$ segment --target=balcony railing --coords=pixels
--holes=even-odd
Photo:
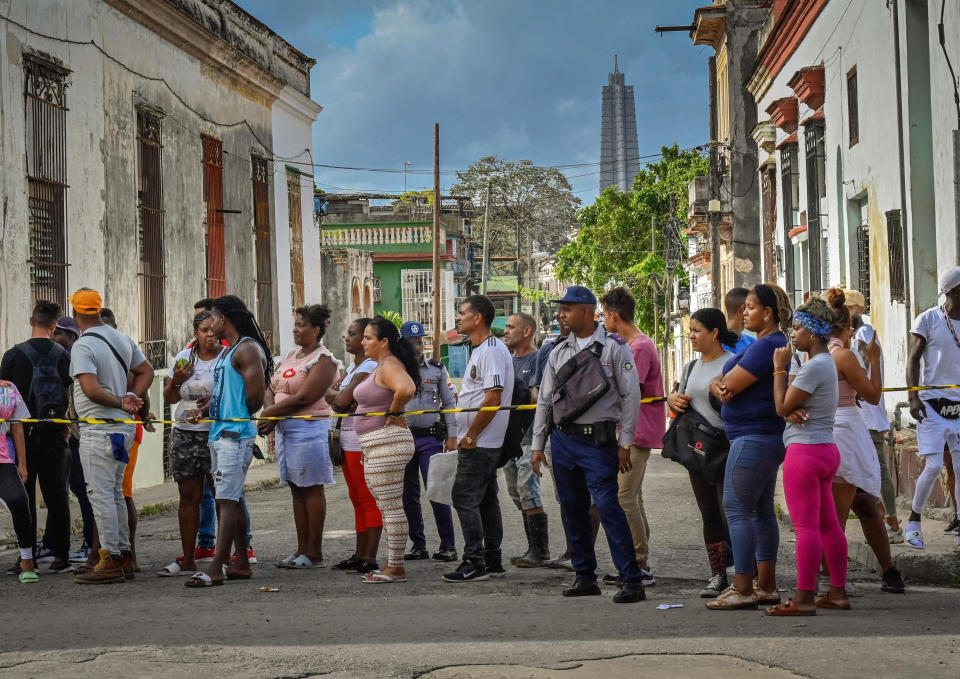
[[[371,246],[405,244],[432,243],[432,228],[428,226],[385,226],[383,227],[325,228],[321,231],[321,246],[332,247],[357,246],[367,245]],[[445,231],[441,229],[441,243],[445,242],[446,237]]]

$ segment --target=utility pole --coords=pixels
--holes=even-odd
[[[664,355],[663,372],[666,385],[672,389],[671,368],[672,363],[670,347],[672,338],[672,323],[671,318],[672,312],[673,272],[676,264],[674,243],[676,239],[675,233],[677,228],[675,216],[676,210],[676,199],[671,194],[670,201],[670,214],[665,227],[665,251],[666,271],[664,297],[665,316],[664,339]]]
[[[710,114],[709,122],[710,126],[709,177],[710,198],[708,209],[711,251],[711,278],[713,307],[722,310],[721,301],[722,284],[721,279],[721,253],[719,224],[721,217],[722,204],[720,199],[718,149],[718,128],[716,70],[716,60],[715,56],[708,57]]]
[[[433,358],[439,360],[441,356],[441,339],[442,335],[441,318],[440,240],[440,226],[441,204],[439,163],[439,123],[435,123],[434,132],[434,201],[432,239],[433,243],[433,268],[432,272],[433,288]]]
[[[412,166],[414,162],[408,161],[404,161],[403,166],[403,177],[404,195],[407,191],[407,170],[408,166]]]
[[[520,290],[521,284],[520,274],[521,270],[521,232],[519,220],[516,229],[516,253],[515,272],[517,280],[517,291],[515,299],[515,305],[513,313],[519,313],[521,310],[521,294]]]
[[[482,260],[481,281],[480,294],[486,295],[487,291],[487,275],[489,264],[489,236],[490,208],[492,180],[488,179],[486,195],[486,199],[484,215],[484,226],[483,239]]]

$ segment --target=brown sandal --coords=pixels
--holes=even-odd
[[[782,617],[789,616],[816,616],[816,610],[803,610],[797,607],[796,603],[792,599],[788,598],[785,602],[765,609],[764,614],[768,616]]]
[[[852,610],[849,601],[842,604],[835,602],[829,598],[829,594],[826,594],[816,602],[816,607],[829,610]]]

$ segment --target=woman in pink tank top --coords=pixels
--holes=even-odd
[[[364,476],[382,514],[384,529],[387,535],[388,567],[365,574],[363,583],[375,584],[405,582],[404,553],[408,532],[408,525],[402,503],[404,471],[414,452],[414,441],[403,414],[404,408],[414,395],[420,382],[418,363],[411,345],[402,338],[394,323],[378,315],[368,323],[364,331],[363,345],[367,356],[377,362],[377,368],[353,391],[357,404],[355,426],[363,453]],[[361,417],[364,413],[385,413],[381,415]]]
[[[333,468],[328,451],[328,434],[331,409],[324,396],[339,374],[335,358],[321,342],[331,313],[325,305],[309,305],[297,309],[293,332],[296,348],[287,355],[273,373],[267,386],[262,416],[319,416],[318,419],[289,419],[278,422],[262,421],[257,424],[261,436],[274,432],[281,483],[286,483],[291,490],[297,538],[296,550],[275,565],[282,568],[304,569],[324,567],[322,540],[326,509],[324,485],[333,483]]]

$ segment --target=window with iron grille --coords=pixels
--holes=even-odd
[[[890,292],[891,301],[905,302],[904,254],[903,250],[904,236],[900,209],[886,211],[889,260]]]
[[[136,110],[137,123],[138,214],[140,267],[141,349],[154,368],[164,368],[166,359],[164,239],[164,221],[162,167],[162,142],[161,115],[143,107]]]
[[[782,193],[781,198],[783,213],[783,241],[785,245],[784,249],[782,266],[785,273],[785,279],[786,289],[792,298],[796,293],[796,278],[794,268],[794,251],[789,232],[799,224],[799,188],[798,147],[797,143],[791,143],[782,148],[780,152],[780,166]]]
[[[774,167],[765,167],[761,172],[761,187],[763,238],[763,280],[771,281],[776,279],[776,269],[775,254],[777,221],[776,216],[776,171]]]
[[[203,191],[205,206],[206,226],[206,261],[207,295],[212,298],[220,297],[226,294],[225,254],[225,228],[223,219],[223,196],[222,175],[223,169],[221,141],[202,134],[203,158]]]
[[[257,319],[268,345],[272,352],[276,350],[274,343],[274,310],[272,284],[272,263],[273,259],[272,248],[272,234],[270,225],[268,164],[266,159],[256,156],[251,156],[254,210],[256,271]]]
[[[865,299],[868,310],[870,306],[870,256],[869,227],[869,223],[864,223],[857,227],[856,236],[857,247],[858,277],[857,283],[858,289],[863,295]]]
[[[378,277],[374,277],[372,280],[372,288],[373,302],[378,303],[382,301],[381,284],[381,279]]]
[[[297,171],[287,169],[287,186],[290,240],[291,282],[291,290],[294,309],[303,306],[305,297],[304,286],[303,253],[303,232],[301,198],[300,175]]]
[[[847,74],[848,119],[849,139],[849,146],[851,147],[859,142],[858,94],[857,83],[857,69],[855,65]]]
[[[31,53],[24,55],[25,137],[29,219],[29,268],[32,302],[43,299],[56,302],[66,309],[67,302],[67,232],[66,213],[67,176],[66,153],[66,78],[70,71],[55,62]]]
[[[825,194],[825,160],[824,127],[822,121],[814,121],[804,129],[807,189],[807,208],[809,263],[809,293],[819,292],[827,281],[825,271],[827,263],[822,251],[823,245],[821,205],[821,199]]]

